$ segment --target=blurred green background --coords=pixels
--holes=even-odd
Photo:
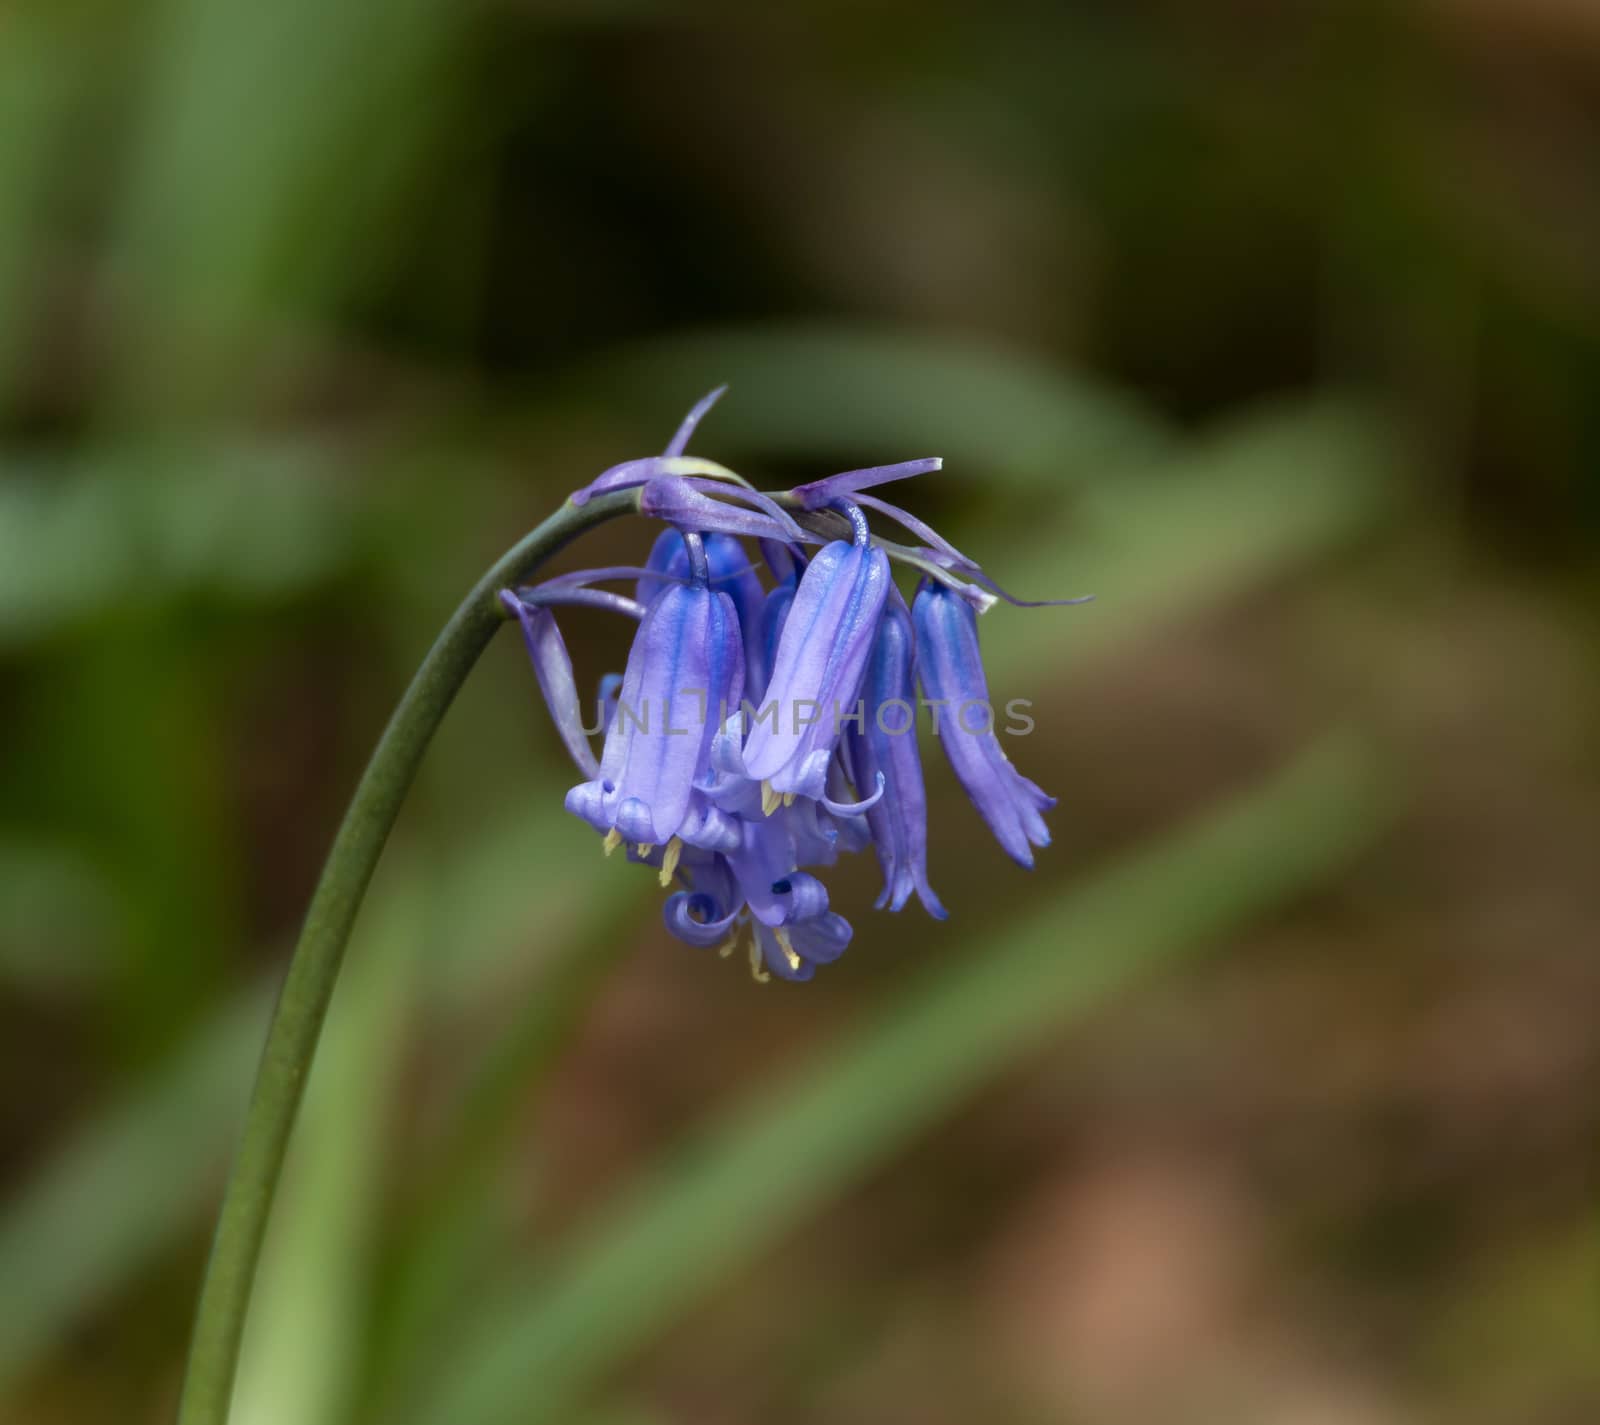
[[[732,384],[695,446],[771,487],[878,460],[946,457],[905,499],[1026,597],[1097,593],[1084,610],[995,610],[982,624],[997,699],[1032,697],[1040,733],[1009,750],[1062,803],[1035,873],[1008,865],[931,751],[932,877],[953,918],[873,914],[869,864],[829,877],[856,944],[809,988],[768,985],[664,935],[652,877],[611,861],[559,806],[569,773],[515,638],[500,638],[445,724],[368,900],[318,1061],[250,1323],[235,1419],[250,1425],[1061,1421],[1084,1425],[1587,1425],[1600,1417],[1600,882],[1596,538],[1600,533],[1600,13],[1590,0],[1108,0],[1071,4],[728,7],[486,0],[8,0],[0,18],[0,1417],[18,1425],[169,1420],[210,1226],[274,989],[331,832],[385,717],[447,612],[488,562],[598,469],[659,447],[694,397]],[[566,623],[585,686],[622,662],[625,630],[581,613]],[[568,560],[636,562],[652,531],[616,524]]]

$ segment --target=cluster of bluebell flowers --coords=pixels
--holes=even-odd
[[[580,505],[601,492],[636,489],[639,511],[666,523],[643,566],[589,569],[500,594],[520,622],[543,695],[582,780],[567,793],[566,808],[630,857],[657,869],[662,887],[678,887],[663,906],[666,926],[681,941],[730,953],[746,933],[753,975],[803,981],[844,952],[853,933],[813,871],[871,846],[883,871],[879,908],[901,909],[914,894],[936,919],[948,915],[928,882],[926,800],[917,734],[918,684],[935,711],[935,732],[961,785],[1005,851],[1025,868],[1050,838],[1042,816],[1055,802],[1014,768],[999,744],[977,637],[977,615],[1008,596],[981,568],[912,514],[864,491],[941,468],[936,458],[847,472],[774,494],[758,491],[729,469],[683,452],[720,388],[693,407],[663,454],[614,466],[571,498]],[[613,610],[639,622],[624,673],[602,680],[598,728],[585,728],[573,667],[552,610],[575,605]],[[869,527],[868,511],[899,524],[913,542],[887,540]],[[909,608],[892,576],[892,564],[915,570],[920,580]],[[631,595],[595,587],[621,581],[633,584]],[[589,732],[604,732],[601,757],[595,760]],[[756,542],[761,564],[753,563],[744,541]]]

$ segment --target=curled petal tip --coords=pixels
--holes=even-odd
[[[871,795],[852,803],[837,802],[824,795],[817,798],[828,812],[836,816],[849,816],[860,815],[872,810],[880,803],[886,793],[886,776],[880,769],[876,774],[874,791]]]

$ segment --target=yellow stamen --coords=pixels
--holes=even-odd
[[[664,888],[670,884],[677,868],[684,845],[677,836],[672,836],[666,845],[663,862],[658,878],[660,886]]]
[[[738,934],[737,930],[718,948],[717,953],[720,958],[729,958],[737,947],[738,939]]]
[[[608,832],[602,843],[604,856],[609,857],[618,846],[622,844],[621,834],[613,827]]]
[[[762,793],[761,806],[763,816],[769,816],[778,808],[782,801],[782,796],[771,785],[770,781],[763,781],[762,786]]]
[[[764,984],[770,982],[770,975],[762,966],[761,950],[757,936],[752,932],[749,949],[749,954],[752,977],[756,982]]]
[[[798,971],[801,967],[801,959],[793,947],[787,929],[779,928],[775,933],[775,937],[780,947],[783,951],[792,970]]]
[[[797,798],[797,793],[793,792],[788,792],[783,794],[782,803],[785,808],[792,806]]]
[[[654,843],[640,842],[637,845],[637,853],[641,856],[648,856],[653,849]]]

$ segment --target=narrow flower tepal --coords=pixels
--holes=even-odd
[[[865,814],[885,880],[878,905],[898,912],[914,891],[929,914],[943,920],[948,914],[929,885],[926,866],[927,806],[917,736],[917,706],[912,619],[902,597],[895,590],[877,630],[863,686],[864,717],[850,729],[847,748],[851,770],[859,784],[884,778],[884,797]]]
[[[979,648],[975,613],[963,600],[937,585],[925,585],[917,594],[913,608],[923,688],[930,701],[942,707],[940,742],[960,783],[1004,850],[1020,865],[1031,868],[1034,862],[1032,847],[1045,847],[1051,841],[1041,813],[1055,806],[1055,800],[1018,772],[1000,747]]]

